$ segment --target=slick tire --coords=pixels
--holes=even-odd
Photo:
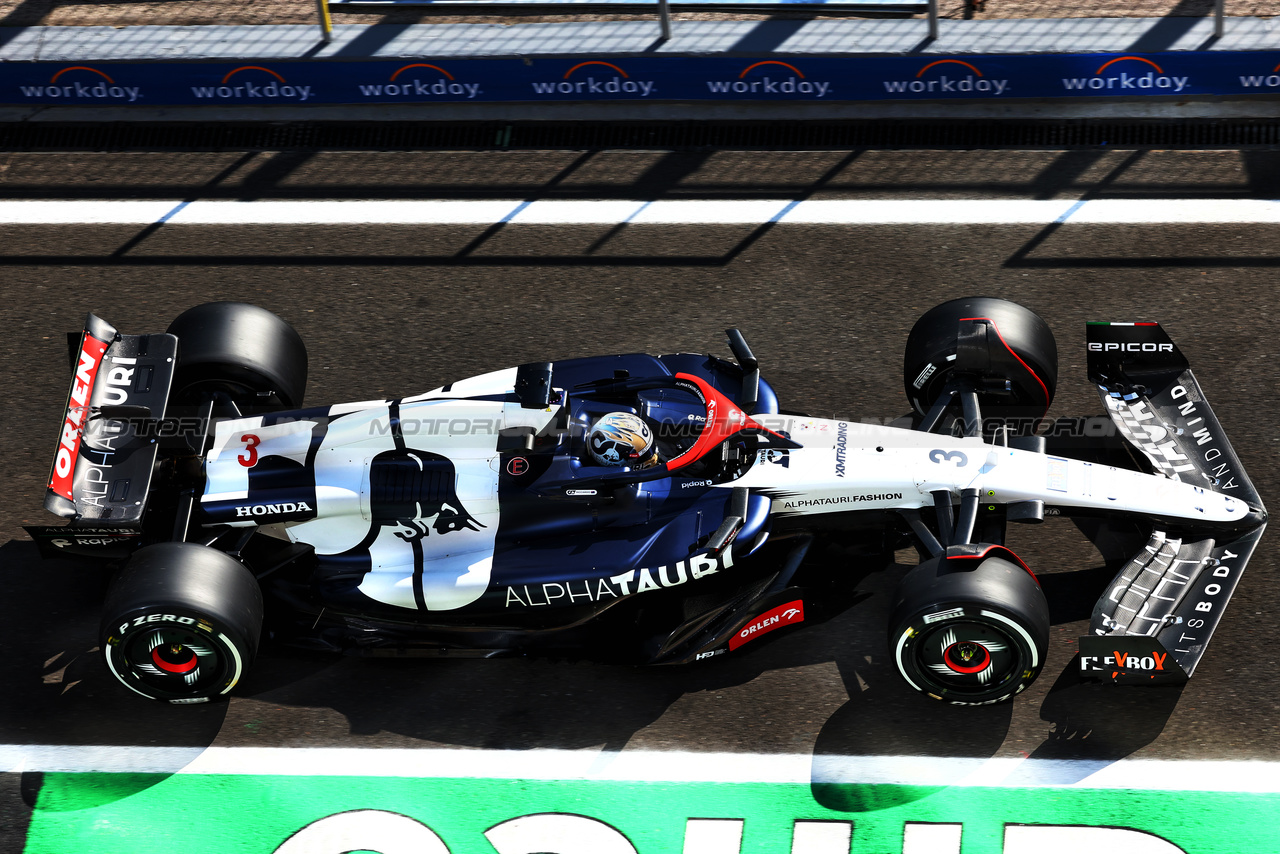
[[[240,562],[221,552],[198,544],[164,543],[141,548],[128,561],[111,584],[104,608],[99,640],[109,670],[125,687],[145,697],[177,704],[201,703],[225,698],[243,676],[256,654],[263,618],[263,599],[256,579]]]
[[[1050,627],[1047,603],[1037,581],[1022,565],[1000,557],[980,559],[932,559],[914,568],[904,577],[896,592],[889,623],[889,649],[899,673],[913,689],[953,705],[985,705],[1007,701],[1033,682],[1045,663]]]
[[[301,337],[288,323],[269,311],[247,303],[215,302],[196,306],[180,314],[166,330],[179,338],[177,363],[170,397],[176,404],[195,404],[210,399],[228,398],[243,408],[297,408],[302,405],[307,379],[307,352]]]
[[[1058,366],[1056,341],[1046,322],[1029,309],[1008,300],[984,297],[971,297],[954,300],[938,305],[921,316],[909,333],[904,355],[904,386],[913,409],[921,415],[926,414],[952,377],[952,362],[957,350],[957,329],[962,318],[985,318],[991,320],[1004,344],[1021,364],[1007,375],[993,378],[1010,382],[1013,396],[978,395],[984,416],[1003,418],[1026,417],[1039,418],[1047,411],[1055,392]]]

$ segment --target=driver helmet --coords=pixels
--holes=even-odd
[[[659,459],[651,429],[639,416],[627,412],[613,412],[603,416],[591,427],[587,439],[587,444],[590,455],[599,464],[611,466],[624,466],[641,469],[657,464]]]

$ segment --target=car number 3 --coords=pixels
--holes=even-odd
[[[967,456],[963,452],[957,451],[944,451],[941,449],[934,449],[929,452],[929,458],[931,462],[940,464],[946,461],[954,461],[957,468],[966,466],[968,462]]]
[[[241,439],[245,444],[244,452],[237,456],[239,464],[249,469],[254,466],[258,460],[258,454],[257,447],[261,442],[260,436],[252,434],[243,434]]]

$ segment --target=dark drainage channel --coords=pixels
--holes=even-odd
[[[701,149],[827,150],[861,148],[911,149],[1088,148],[1116,147],[1201,148],[1273,147],[1280,145],[1280,120],[1097,121],[901,121],[679,122],[322,122],[245,123],[225,122],[16,123],[0,124],[0,151],[239,150],[330,150]]]

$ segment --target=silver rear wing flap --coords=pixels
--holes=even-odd
[[[1239,524],[1219,531],[1179,530],[1159,522],[1142,550],[1124,564],[1094,608],[1089,636],[1080,639],[1081,672],[1111,681],[1136,683],[1183,682],[1192,675],[1265,528],[1267,511],[1182,354],[1158,323],[1091,323],[1087,325],[1088,373],[1119,432],[1158,474],[1238,499],[1251,510]]]
[[[72,350],[72,375],[47,486],[45,508],[55,514],[72,520],[72,526],[103,528],[138,527],[145,509],[158,448],[156,439],[146,428],[164,417],[177,353],[177,338],[171,334],[123,335],[103,319],[89,313],[77,347]]]

